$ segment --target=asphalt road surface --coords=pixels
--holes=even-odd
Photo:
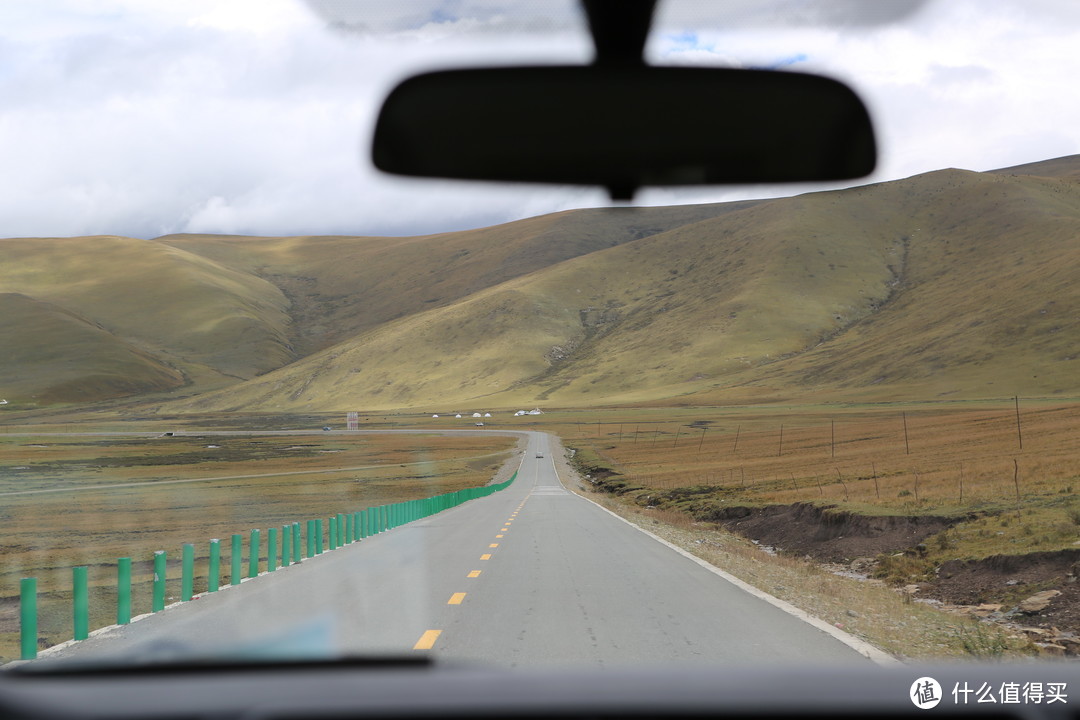
[[[871,662],[851,645],[754,595],[565,488],[557,475],[546,434],[531,432],[516,482],[505,490],[186,603],[45,654],[52,659],[172,659],[193,655],[260,657],[434,653],[436,659],[469,660],[495,666],[739,663],[804,664]]]

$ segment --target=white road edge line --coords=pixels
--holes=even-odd
[[[551,461],[557,478],[570,493],[583,499],[620,521],[625,523],[755,597],[760,599],[828,634],[879,665],[886,666],[903,666],[903,662],[875,646],[836,627],[783,600],[772,595],[738,578],[697,556],[615,513],[582,494],[572,491],[562,480],[553,457]]]

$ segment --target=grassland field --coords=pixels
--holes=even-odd
[[[832,407],[713,408],[643,409],[633,412],[594,412],[593,420],[565,424],[557,431],[579,455],[579,466],[595,468],[622,492],[644,505],[702,515],[715,507],[801,503],[822,504],[867,515],[937,515],[962,518],[949,532],[948,557],[984,557],[994,554],[1015,554],[1080,546],[1080,405],[1020,400],[1019,431],[1015,404],[1011,401]],[[989,529],[987,517],[1001,518]]]

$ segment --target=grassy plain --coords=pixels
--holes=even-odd
[[[624,408],[560,411],[529,419],[536,428],[558,433],[584,466],[619,474],[607,483],[640,504],[702,516],[717,508],[805,502],[871,515],[938,515],[964,519],[947,532],[947,540],[930,544],[930,561],[1080,547],[1080,403],[1062,404],[1052,400],[1020,400],[1019,427],[1013,399],[980,402],[732,407]]]
[[[51,645],[71,637],[71,567],[88,566],[91,591],[91,629],[115,622],[116,558],[133,557],[135,613],[148,611],[153,552],[165,549],[169,559],[168,596],[179,597],[179,558],[183,543],[196,543],[196,593],[206,589],[209,539],[222,538],[223,583],[228,581],[230,535],[242,532],[246,554],[250,528],[262,529],[262,569],[266,569],[266,529],[289,523],[486,484],[511,455],[515,439],[489,436],[453,437],[434,435],[270,435],[82,436],[14,433],[23,429],[6,426],[0,434],[0,659],[17,657],[19,578],[37,576],[40,602],[39,636]],[[248,421],[221,418],[221,425]]]

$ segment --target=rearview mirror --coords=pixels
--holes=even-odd
[[[862,102],[845,84],[819,76],[775,71],[637,66],[575,66],[453,70],[420,75],[404,81],[386,99],[375,128],[373,158],[376,168],[402,175],[484,180],[603,185],[617,198],[629,198],[638,186],[767,183],[837,180],[861,177],[874,170],[876,155],[871,121]]]

